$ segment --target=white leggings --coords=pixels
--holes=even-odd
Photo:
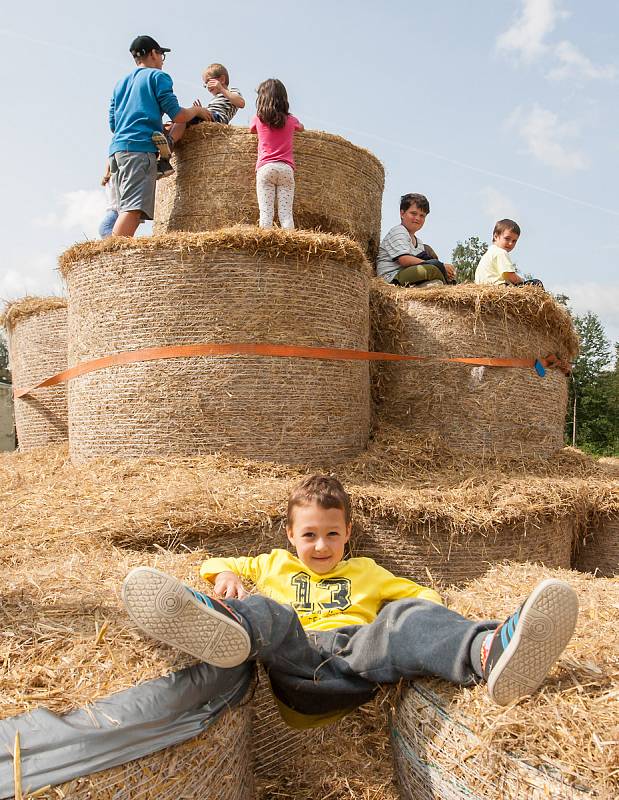
[[[294,189],[295,185],[294,171],[290,165],[283,162],[270,162],[257,169],[256,176],[257,195],[260,214],[259,226],[263,228],[272,228],[274,213],[275,196],[277,193],[278,213],[279,221],[282,229],[294,229],[293,210]]]

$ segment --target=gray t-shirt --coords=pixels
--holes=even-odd
[[[229,124],[239,109],[234,105],[222,93],[218,93],[208,104],[207,107],[209,111],[218,113],[220,115],[222,124]],[[229,87],[228,91],[242,96],[239,90],[233,87]]]
[[[391,228],[380,244],[377,259],[377,274],[382,277],[386,282],[391,283],[401,268],[395,259],[405,255],[417,256],[424,251],[424,244],[417,237],[413,239],[404,225],[400,224]]]

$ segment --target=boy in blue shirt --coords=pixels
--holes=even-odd
[[[164,113],[174,122],[187,122],[196,117],[207,119],[207,110],[199,107],[182,108],[173,91],[172,78],[161,69],[169,48],[162,47],[150,36],[137,36],[129,48],[137,68],[115,85],[109,108],[109,124],[113,135],[109,153],[113,185],[118,201],[119,215],[113,229],[113,236],[133,236],[140,222],[145,219],[153,219],[154,211],[158,144],[163,140],[162,117]]]
[[[215,666],[228,668],[256,658],[264,664],[283,718],[292,726],[300,728],[326,724],[372,698],[381,682],[388,684],[423,675],[434,675],[464,686],[484,681],[493,700],[503,706],[537,689],[573,634],[579,604],[574,590],[564,582],[550,578],[537,585],[519,609],[502,623],[469,620],[442,605],[440,596],[432,589],[394,575],[368,558],[345,558],[345,548],[351,534],[351,500],[339,481],[332,476],[312,475],[302,480],[289,496],[286,533],[295,553],[278,549],[256,557],[210,558],[201,565],[201,576],[211,581],[221,601],[186,586],[174,578],[144,566],[131,571],[123,584],[123,601],[133,621],[150,635]],[[241,578],[250,579],[262,594],[248,595]]]

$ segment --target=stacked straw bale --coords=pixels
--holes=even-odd
[[[227,711],[200,736],[128,763],[37,792],[36,797],[42,800],[57,800],[64,797],[73,800],[116,800],[120,798],[152,798],[158,800],[175,800],[198,797],[202,800],[255,800],[255,789],[251,766],[250,707],[246,706]]]
[[[8,304],[1,320],[8,333],[10,363],[12,372],[13,386],[20,389],[28,388],[67,368],[67,301],[62,297],[26,297],[21,300]],[[19,448],[23,451],[57,442],[67,441],[68,435],[67,389],[65,384],[37,390],[31,394],[15,400],[15,421]]]
[[[216,229],[239,223],[258,223],[258,211],[255,186],[255,169],[258,138],[246,128],[205,123],[189,129],[177,146],[173,161],[176,171],[174,175],[158,182],[155,216],[155,235],[177,230],[197,232]],[[340,137],[326,133],[306,131],[295,135],[295,158],[296,164],[294,210],[295,227],[303,229],[315,229],[348,236],[357,241],[372,262],[376,258],[380,239],[380,223],[384,173],[381,163],[368,151],[354,145]]]
[[[0,586],[3,602],[0,608],[0,654],[3,690],[0,694],[0,719],[11,718],[42,706],[59,715],[91,705],[119,691],[190,666],[196,660],[142,635],[128,619],[118,597],[121,582],[131,567],[148,563],[195,585],[199,560],[195,553],[183,555],[169,553],[151,554],[111,550],[93,545],[70,551],[68,540],[60,550],[50,549],[37,560],[36,575],[32,575],[32,563],[21,563],[3,571]],[[199,797],[208,800],[250,800],[254,799],[251,704],[247,701],[225,712],[198,737],[113,768],[76,779],[36,795],[51,800],[61,797],[104,800],[121,797],[145,797],[172,800],[183,797]],[[22,751],[27,752],[28,742],[22,738]]]
[[[602,516],[594,520],[582,539],[578,543],[574,554],[573,567],[578,570],[593,573],[600,576],[609,577],[619,575],[619,513],[610,513]]]
[[[619,587],[616,581],[586,577],[575,572],[545,570],[529,565],[505,564],[461,590],[448,593],[449,605],[470,618],[503,618],[519,604],[538,581],[553,575],[571,583],[579,594],[580,614],[574,637],[538,692],[506,708],[492,704],[483,685],[469,689],[456,687],[437,679],[417,681],[396,698],[392,724],[392,741],[401,796],[404,800],[463,800],[470,797],[503,800],[583,800],[594,797],[606,800],[619,796],[619,728],[617,722],[619,718],[619,642],[616,621]]]
[[[567,398],[567,377],[556,369],[548,369],[542,379],[534,369],[473,366],[429,361],[390,363],[377,368],[375,385],[379,419],[421,436],[436,436],[452,451],[473,453],[490,457],[546,457],[562,448]],[[549,295],[538,288],[486,287],[467,285],[425,290],[396,288],[376,279],[371,292],[372,326],[375,349],[421,356],[542,358],[550,354],[569,361],[577,353],[577,341],[568,312]]]
[[[70,295],[69,336],[69,366],[107,355],[149,347],[217,343],[257,343],[367,349],[369,325],[368,310],[369,266],[358,246],[344,237],[240,227],[202,234],[172,234],[148,239],[116,240],[78,245],[67,252],[60,261]],[[231,455],[287,463],[336,462],[361,452],[366,445],[369,431],[369,375],[367,363],[250,356],[221,356],[164,359],[114,366],[73,379],[70,385],[70,451],[76,462],[97,456],[186,455],[221,451]]]

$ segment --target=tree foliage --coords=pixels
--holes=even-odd
[[[619,455],[619,352],[617,344],[614,352],[597,315],[591,312],[581,316],[573,315],[573,321],[580,338],[580,352],[575,362],[570,390],[570,407],[572,414],[567,427],[568,441],[573,441],[573,414],[575,401],[576,419],[576,445],[598,455]]]
[[[474,282],[476,268],[481,258],[488,249],[488,244],[482,241],[477,236],[467,238],[464,242],[458,242],[452,253],[452,263],[456,270],[456,274],[458,283]]]
[[[6,340],[4,334],[4,332],[0,330],[0,369],[8,369],[8,348]]]

